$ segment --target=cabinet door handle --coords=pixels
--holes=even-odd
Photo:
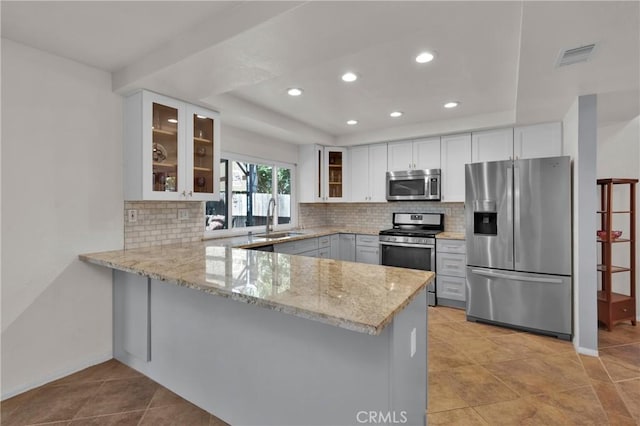
[[[189,194],[190,197],[193,196],[193,190],[192,192],[190,189]]]

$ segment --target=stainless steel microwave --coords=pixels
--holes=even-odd
[[[441,198],[441,187],[440,183],[441,173],[441,169],[423,169],[421,170],[393,171],[386,173],[386,199],[390,201],[403,201],[418,200],[439,201]]]

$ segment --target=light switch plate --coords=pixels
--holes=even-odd
[[[410,345],[411,345],[410,353],[410,357],[412,357],[415,355],[416,351],[416,328],[413,328],[411,332],[411,341]]]
[[[128,211],[127,209],[127,219],[128,223],[133,223],[137,222],[137,210],[133,209],[129,209]]]
[[[188,209],[178,209],[178,220],[188,220],[189,218],[189,213]]]

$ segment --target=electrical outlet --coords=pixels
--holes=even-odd
[[[189,218],[189,213],[188,209],[178,209],[178,220],[188,220]]]
[[[137,210],[133,209],[129,209],[128,211],[127,209],[127,217],[128,223],[132,223],[137,222]]]

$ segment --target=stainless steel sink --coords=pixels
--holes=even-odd
[[[303,233],[301,232],[271,232],[267,234],[266,233],[254,234],[252,235],[255,237],[262,238],[277,239],[290,237],[295,236],[303,235]]]

